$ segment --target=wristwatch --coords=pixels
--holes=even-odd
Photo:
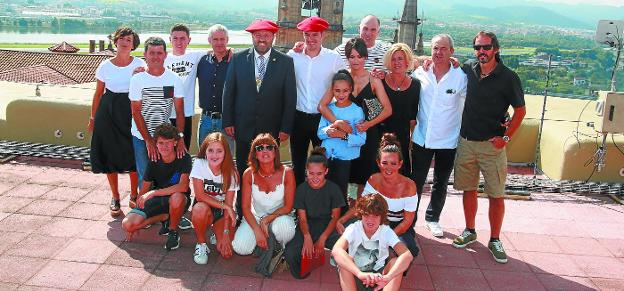
[[[180,138],[184,138],[184,133],[183,132],[179,132],[178,135]]]
[[[502,135],[502,139],[506,142],[509,142],[511,138],[509,136],[505,135],[503,137]]]

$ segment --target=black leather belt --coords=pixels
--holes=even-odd
[[[296,114],[298,114],[310,117],[318,117],[322,114],[318,113],[309,113],[298,110],[296,110]]]
[[[204,110],[202,110],[202,115],[208,116],[212,119],[221,119],[222,117],[221,112],[215,112]]]

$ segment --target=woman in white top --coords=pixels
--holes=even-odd
[[[378,193],[385,199],[388,205],[388,211],[387,216],[389,225],[400,239],[407,247],[414,258],[420,252],[415,240],[415,233],[414,228],[416,208],[418,204],[418,199],[415,182],[399,173],[403,163],[403,159],[401,149],[398,141],[396,135],[389,133],[385,133],[381,140],[377,160],[380,172],[372,175],[368,180],[362,193],[363,196]],[[339,233],[343,232],[345,228],[344,224],[353,217],[355,213],[355,209],[350,209],[344,216],[339,219],[336,228]]]
[[[244,219],[236,232],[232,245],[235,252],[240,255],[250,255],[257,245],[263,249],[268,249],[269,226],[277,241],[283,246],[294,237],[296,228],[292,214],[296,184],[294,174],[291,168],[283,166],[280,161],[279,148],[275,139],[269,133],[260,134],[252,141],[248,161],[249,166],[242,176],[242,210]]]
[[[234,208],[235,195],[239,188],[239,180],[227,140],[224,134],[217,132],[209,134],[204,140],[201,145],[190,174],[195,195],[195,203],[192,209],[192,221],[197,239],[197,244],[195,249],[194,260],[197,264],[207,264],[209,251],[206,241],[206,230],[211,225],[217,241],[217,249],[223,258],[228,258],[232,256],[232,242],[236,220]]]
[[[113,35],[113,40],[117,50],[115,57],[103,61],[96,70],[96,77],[97,81],[92,103],[91,114],[88,125],[88,130],[93,132],[91,141],[90,158],[93,173],[106,173],[112,194],[110,208],[112,217],[121,215],[120,198],[118,187],[118,173],[130,173],[131,191],[130,208],[135,208],[138,184],[131,134],[131,111],[128,96],[130,80],[135,68],[145,66],[145,62],[138,58],[133,57],[129,54],[140,44],[138,34],[128,27],[120,27]]]

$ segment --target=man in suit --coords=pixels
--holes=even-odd
[[[247,159],[252,139],[259,133],[270,133],[284,143],[290,136],[293,124],[297,96],[294,67],[292,58],[272,48],[274,37],[278,29],[277,23],[267,20],[258,20],[245,29],[252,34],[253,47],[236,53],[232,58],[226,76],[223,93],[223,108],[222,125],[227,135],[234,136],[236,143],[236,162],[238,171],[242,175],[247,166]],[[237,196],[237,210],[240,215],[240,195]]]

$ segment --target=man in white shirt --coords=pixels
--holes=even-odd
[[[184,114],[185,124],[183,132],[183,138],[187,149],[190,148],[190,142],[192,134],[192,120],[195,110],[195,87],[198,64],[202,56],[206,55],[206,51],[195,51],[187,52],[186,50],[191,41],[189,28],[183,24],[175,24],[170,31],[170,40],[172,47],[171,54],[168,54],[164,65],[179,76],[181,80],[183,88],[182,95],[184,98]],[[171,116],[171,123],[176,126],[176,112],[174,111]]]
[[[313,146],[320,146],[321,142],[317,135],[317,131],[321,115],[317,109],[320,100],[330,86],[333,75],[339,70],[344,68],[344,63],[338,53],[321,46],[325,36],[324,31],[329,27],[329,23],[320,17],[312,16],[301,21],[296,27],[303,32],[305,46],[301,54],[291,50],[286,54],[293,58],[296,79],[297,97],[295,116],[292,134],[290,140],[290,149],[297,186],[305,181],[305,167],[310,141]]]
[[[380,21],[375,15],[366,15],[361,21],[359,27],[359,37],[365,41],[368,51],[368,57],[365,62],[365,68],[370,71],[374,69],[384,70],[383,61],[384,57],[390,46],[388,43],[377,41],[380,31]],[[341,56],[346,66],[348,67],[348,62],[345,53],[345,45],[344,43],[335,48],[335,49]]]
[[[153,135],[155,128],[161,124],[170,122],[169,118],[174,106],[177,113],[176,126],[180,133],[184,128],[183,109],[184,105],[181,82],[178,76],[164,67],[164,61],[167,55],[165,41],[158,37],[150,37],[145,42],[145,50],[144,55],[147,67],[144,71],[133,75],[130,82],[129,93],[133,120],[131,132],[133,136],[133,145],[139,181],[142,181],[149,161],[156,161],[160,158]],[[176,150],[178,158],[182,158],[187,150],[182,139],[178,139]]]
[[[458,142],[463,108],[466,96],[467,77],[461,68],[453,67],[450,59],[454,52],[453,40],[449,34],[438,34],[431,39],[432,49],[431,57],[432,63],[432,68],[426,71],[421,66],[414,72],[414,76],[421,81],[419,108],[417,116],[417,123],[412,136],[412,178],[416,184],[419,197],[420,197],[431,165],[432,158],[435,159],[433,184],[431,190],[431,199],[425,215],[426,226],[436,238],[443,236],[443,230],[439,223],[440,214],[445,202],[449,177],[454,165],[455,154]]]

